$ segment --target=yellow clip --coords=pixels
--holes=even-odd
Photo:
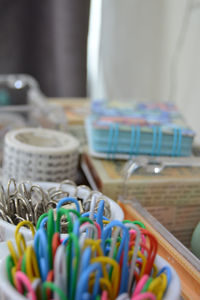
[[[15,232],[15,240],[17,236],[21,227],[25,225],[29,226],[30,229],[32,233],[32,234],[34,238],[35,232],[35,230],[33,225],[30,221],[26,220],[23,221],[18,224],[17,224]]]
[[[102,269],[104,270],[103,266],[104,268],[105,266],[105,270],[108,264],[112,266],[113,267],[111,281],[112,290],[113,290],[111,299],[115,299],[117,295],[119,283],[120,277],[120,268],[118,263],[113,259],[109,257],[101,256],[90,259],[92,264],[93,263],[98,262],[102,264]],[[108,279],[107,275],[106,273],[106,278],[104,272],[103,270],[104,279]]]
[[[15,250],[13,245],[11,241],[8,241],[7,244],[9,250],[12,258],[13,258],[14,263],[16,266],[19,258],[17,252],[16,254],[16,250]]]
[[[36,257],[35,252],[32,246],[28,246],[25,253],[26,255],[26,271],[27,275],[29,278],[31,282],[36,278],[40,278],[40,274],[38,265]]]

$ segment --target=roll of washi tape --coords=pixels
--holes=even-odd
[[[3,181],[5,182],[12,177],[18,181],[28,179],[36,181],[60,182],[65,179],[69,179],[76,180],[79,151],[79,141],[71,135],[53,130],[40,128],[24,128],[22,129],[10,131],[5,135],[4,143],[3,166]]]

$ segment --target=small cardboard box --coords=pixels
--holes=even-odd
[[[93,188],[98,189],[104,194],[117,201],[120,197],[124,197],[126,200],[137,201],[143,206],[159,221],[186,246],[189,246],[192,233],[196,225],[200,220],[200,167],[169,167],[165,169],[159,175],[151,174],[147,174],[143,169],[139,170],[132,175],[127,182],[125,182],[121,172],[125,163],[124,161],[116,160],[114,161],[102,159],[98,159],[91,157],[86,151],[82,157],[82,168],[89,182]],[[194,158],[199,162],[199,158]],[[188,160],[190,158],[184,158]]]

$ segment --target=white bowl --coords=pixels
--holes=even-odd
[[[16,227],[16,226],[9,223],[1,219],[0,220],[0,242],[5,241],[9,239],[14,239],[14,235]],[[109,198],[104,196],[108,201],[110,205],[111,215],[111,220],[115,220],[114,219],[122,221],[124,219],[124,215],[123,211],[119,205],[114,201]],[[44,182],[33,182],[31,183],[39,185],[45,190],[46,190],[52,187],[58,187],[59,185],[59,183]],[[25,235],[26,240],[28,240],[32,239],[32,235],[30,231],[24,227],[19,230]],[[73,190],[70,192],[70,196],[73,196]]]
[[[1,277],[0,284],[0,299],[7,300],[26,300],[29,299],[25,297],[17,292],[17,291],[10,283],[7,277],[6,272],[6,270],[5,257],[2,262],[0,264],[0,279]],[[172,273],[172,279],[170,284],[163,298],[163,300],[180,300],[181,291],[179,278],[174,269],[161,257],[157,255],[156,260],[155,262],[159,270],[164,266],[170,266]]]
[[[16,226],[5,221],[1,219],[0,220],[0,242],[2,242],[10,239],[14,239],[15,232]],[[30,230],[24,227],[23,226],[20,230],[21,234],[22,232],[25,237],[27,241],[28,240],[32,239],[32,234]]]
[[[155,261],[155,263],[158,268],[158,270],[160,270],[165,266],[171,267],[170,268],[172,272],[172,278],[171,283],[168,288],[163,298],[163,300],[180,300],[181,298],[181,287],[180,280],[176,272],[168,262],[164,259],[161,256],[157,255]]]

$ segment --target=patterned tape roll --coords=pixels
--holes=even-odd
[[[42,181],[51,181],[58,182],[65,179],[69,179],[76,180],[79,149],[79,141],[71,135],[53,130],[37,128],[22,128],[24,129],[14,130],[7,133],[4,140],[3,169],[3,181],[5,182],[12,177],[18,181],[28,179]]]

